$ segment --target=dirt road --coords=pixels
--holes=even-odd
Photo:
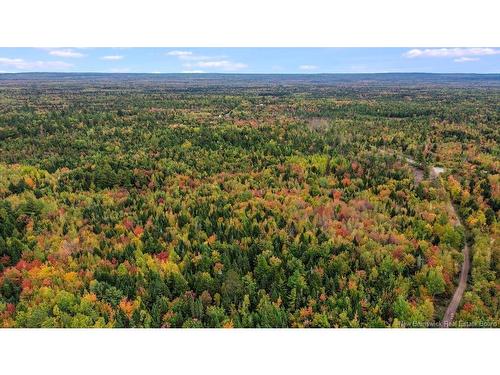
[[[444,315],[441,323],[441,327],[446,328],[450,327],[452,323],[458,307],[461,301],[462,297],[467,285],[468,274],[470,269],[470,254],[469,247],[466,242],[461,252],[463,253],[464,259],[462,266],[458,285]],[[458,225],[462,226],[460,218],[457,214],[453,205],[450,203],[451,209],[453,213],[457,218],[458,222]]]
[[[457,310],[459,306],[466,288],[470,266],[470,252],[468,244],[466,242],[462,250],[462,252],[464,259],[462,266],[458,285],[448,306],[441,322],[440,326],[443,328],[447,328],[451,326]],[[409,157],[399,156],[395,153],[385,150],[381,150],[382,153],[390,153],[401,159],[403,159],[408,163],[412,170],[416,184],[420,183],[424,178],[424,172],[420,165],[413,159]],[[430,168],[429,175],[430,179],[435,180],[443,173],[445,172],[445,168],[433,166]],[[449,211],[457,220],[455,225],[464,227],[457,213],[453,204],[449,201]]]
[[[470,252],[468,244],[466,242],[462,250],[462,252],[464,259],[462,266],[458,285],[442,319],[441,324],[441,328],[447,328],[451,326],[457,310],[467,286],[467,281],[470,268]],[[423,178],[423,171],[413,159],[407,157],[406,160],[411,167],[413,171],[415,182],[418,184]],[[430,168],[430,179],[437,179],[441,173],[443,173],[446,169],[439,167],[433,167]],[[449,201],[449,210],[457,219],[456,225],[464,227],[457,213],[453,204]]]

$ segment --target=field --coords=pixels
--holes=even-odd
[[[499,322],[500,224],[500,75],[374,74],[369,75],[61,74],[0,74],[0,327],[433,327],[441,324],[460,280],[465,288],[447,322],[454,326],[497,327]],[[469,258],[471,266],[461,275],[462,266]]]

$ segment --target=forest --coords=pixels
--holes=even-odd
[[[459,282],[465,245],[470,249],[470,265],[466,287],[451,326],[498,327],[500,283],[500,75],[376,74],[372,75],[62,74],[0,74],[0,327],[239,328],[438,327]]]

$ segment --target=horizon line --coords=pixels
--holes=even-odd
[[[236,72],[154,72],[113,72],[91,71],[37,71],[15,72],[8,72],[2,71],[0,75],[11,74],[97,74],[120,75],[142,74],[155,75],[190,75],[194,76],[199,75],[303,75],[307,76],[328,75],[356,75],[379,74],[416,74],[439,75],[500,75],[500,72],[486,72],[482,73],[472,72],[406,72],[402,71],[384,72],[319,72],[309,73],[303,72],[281,73],[272,72],[266,73]]]

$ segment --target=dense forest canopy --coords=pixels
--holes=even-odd
[[[379,75],[208,75],[0,74],[0,320],[2,327],[378,327],[425,326],[440,321],[457,285],[465,243],[471,248],[471,272],[455,320],[473,326],[499,326],[500,225],[500,75],[383,74]]]

